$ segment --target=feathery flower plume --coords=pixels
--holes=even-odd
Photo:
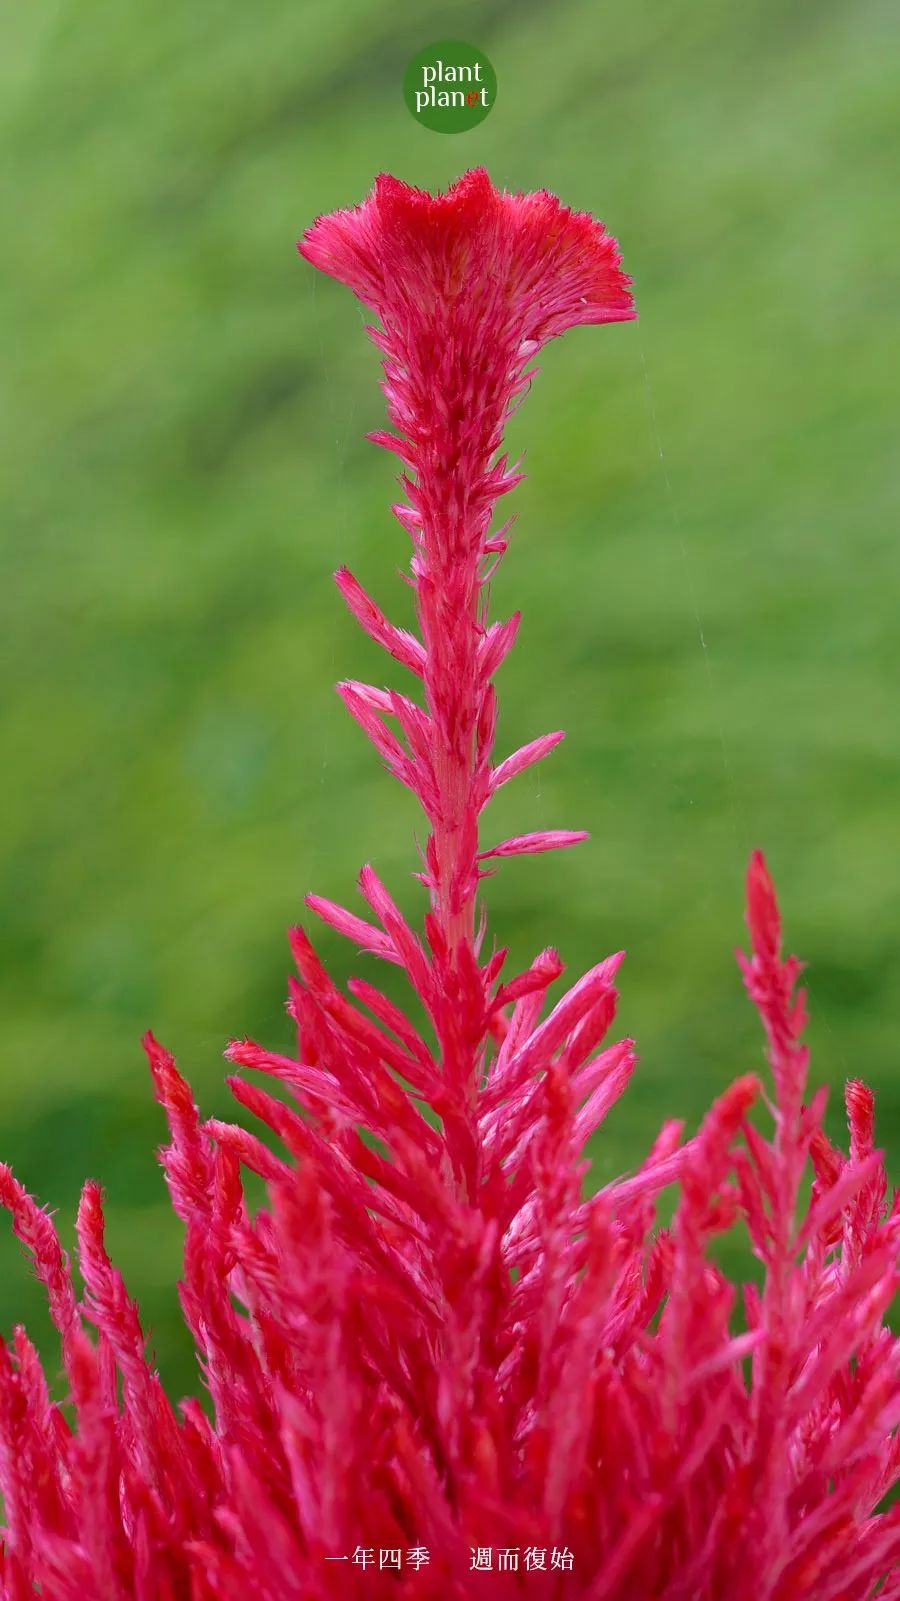
[[[880,1508],[900,1473],[900,1345],[883,1321],[897,1288],[900,1214],[874,1143],[872,1094],[856,1079],[847,1086],[849,1153],[836,1151],[823,1132],[824,1093],[809,1100],[798,961],[783,958],[775,895],[761,855],[751,860],[746,891],[751,954],[738,958],[765,1031],[773,1094],[745,1075],[719,1098],[692,1139],[668,1122],[639,1169],[584,1198],[585,1145],[626,1087],[636,1062],[631,1040],[612,1040],[619,952],[560,990],[561,958],[548,947],[523,972],[505,975],[506,950],[488,942],[478,887],[505,857],[573,845],[586,835],[559,829],[485,841],[479,818],[496,789],[551,752],[563,735],[553,731],[496,761],[494,675],[515,641],[518,619],[489,620],[485,584],[506,550],[510,523],[494,529],[495,506],[520,477],[501,452],[504,422],[530,382],[540,346],[574,325],[631,318],[632,301],[615,243],[592,218],[566,210],[551,194],[502,194],[477,170],[436,198],[383,176],[363,206],[318,219],[299,246],[308,261],[347,284],[375,314],[392,432],[372,436],[401,457],[404,500],[393,509],[411,541],[417,633],[397,627],[345,568],[335,581],[358,622],[416,681],[413,695],[347,681],[339,693],[393,775],[416,794],[429,825],[419,875],[429,906],[416,930],[370,865],[361,870],[359,911],[310,894],[308,909],[359,948],[403,970],[419,1024],[367,978],[335,986],[302,928],[292,930],[294,1057],[245,1040],[229,1045],[235,1099],[278,1139],[279,1153],[243,1125],[202,1119],[172,1058],[149,1034],[144,1044],[171,1135],[161,1161],[186,1240],[180,1296],[209,1399],[171,1405],[148,1359],[138,1313],[106,1251],[100,1189],[86,1184],[77,1220],[80,1296],[50,1219],[1,1166],[0,1197],[46,1288],[68,1382],[69,1410],[54,1403],[25,1331],[0,1344],[0,1599],[57,1601],[328,1601],[332,1596],[444,1601],[528,1595],[550,1601],[893,1601],[900,1597],[900,1510]],[[737,1326],[737,1289],[712,1262],[711,1241],[742,1222],[762,1270],[762,1287],[743,1286],[744,1329]],[[671,1183],[680,1189],[672,1226],[656,1227],[655,1197]],[[254,1215],[243,1196],[242,1171],[262,1175],[269,1199]],[[260,1087],[270,1077],[293,1104]]]

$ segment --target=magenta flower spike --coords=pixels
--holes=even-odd
[[[584,1197],[585,1145],[627,1086],[636,1061],[631,1040],[611,1040],[620,954],[612,954],[557,994],[564,966],[549,946],[522,973],[504,975],[506,950],[489,940],[478,887],[503,858],[575,844],[587,836],[558,829],[485,842],[480,817],[496,789],[551,752],[563,735],[552,731],[495,762],[495,673],[514,643],[518,621],[488,618],[486,581],[506,550],[509,525],[493,528],[496,503],[519,479],[502,454],[503,423],[531,380],[536,351],[573,325],[630,319],[633,303],[615,243],[592,218],[566,210],[551,194],[508,195],[477,170],[436,198],[383,176],[364,205],[317,220],[299,246],[308,261],[345,283],[375,313],[392,434],[373,435],[404,463],[397,517],[411,539],[416,632],[396,627],[344,567],[335,579],[364,630],[414,677],[413,695],[348,681],[339,692],[392,774],[417,795],[428,823],[419,874],[428,902],[419,931],[369,865],[362,868],[360,912],[310,894],[310,911],[408,981],[412,1016],[366,977],[335,985],[301,928],[291,931],[296,1054],[283,1057],[247,1040],[229,1045],[236,1101],[278,1141],[200,1114],[171,1056],[148,1034],[146,1054],[171,1135],[161,1161],[186,1240],[180,1298],[209,1396],[171,1405],[147,1356],[139,1315],[105,1249],[101,1191],[87,1183],[77,1217],[80,1293],[51,1221],[2,1165],[0,1196],[44,1286],[61,1347],[68,1406],[55,1403],[25,1331],[0,1344],[0,1601],[353,1601],[514,1601],[900,1601],[900,1510],[884,1503],[900,1476],[900,1345],[885,1320],[899,1284],[900,1213],[874,1142],[873,1095],[858,1079],[847,1084],[848,1154],[823,1134],[824,1092],[808,1100],[800,963],[783,955],[776,896],[760,853],[749,864],[744,982],[764,1024],[772,1093],[745,1073],[714,1104],[694,1137],[667,1122],[639,1169]],[[759,1265],[759,1285],[734,1286],[713,1259],[713,1241],[741,1223]],[[262,1176],[269,1199],[253,1213],[244,1196],[242,1170]],[[656,1226],[656,1197],[670,1184],[679,1192],[671,1227]]]
[[[496,503],[521,480],[501,453],[505,420],[533,376],[532,358],[546,341],[576,324],[618,321],[635,315],[615,242],[592,217],[570,212],[546,192],[525,196],[497,192],[484,171],[476,169],[436,199],[384,175],[362,207],[319,219],[298,246],[311,263],[344,282],[379,316],[380,327],[367,330],[384,354],[384,389],[396,434],[380,432],[369,437],[399,454],[406,502],[393,510],[413,540],[412,573],[421,641],[393,628],[345,568],[335,576],[347,603],[370,635],[423,681],[424,703],[367,685],[341,684],[342,697],[396,778],[415,791],[431,827],[421,877],[429,891],[428,952],[418,988],[437,1032],[447,1143],[463,1196],[474,1203],[481,1178],[474,1100],[492,1010],[502,1028],[502,1011],[490,996],[495,973],[478,969],[475,911],[478,884],[496,858],[575,845],[587,835],[563,830],[541,832],[479,847],[479,816],[500,785],[550,752],[563,734],[548,734],[492,766],[496,709],[493,676],[514,644],[519,618],[488,623],[484,586],[506,549],[509,524],[491,533]],[[312,908],[356,938],[341,913],[313,898]],[[391,728],[398,723],[405,747]]]

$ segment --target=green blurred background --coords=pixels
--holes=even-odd
[[[154,1152],[164,1133],[138,1043],[148,1025],[176,1054],[207,1114],[227,1108],[221,1047],[236,1033],[287,1047],[285,931],[308,888],[353,903],[356,868],[370,858],[412,916],[422,911],[411,838],[416,815],[332,695],[337,676],[383,676],[382,660],[345,613],[329,574],[345,561],[390,611],[404,613],[406,538],[388,513],[396,463],[362,439],[382,418],[377,359],[354,301],[298,259],[293,241],[318,212],[361,200],[380,168],[433,188],[480,162],[505,187],[547,187],[607,220],[637,284],[638,323],[575,331],[545,352],[540,376],[510,434],[528,453],[514,545],[494,592],[498,615],[523,607],[522,642],[501,675],[500,753],[560,723],[570,732],[563,748],[498,801],[488,829],[587,826],[593,840],[575,853],[508,863],[488,887],[494,928],[519,963],[552,941],[575,971],[624,945],[622,1022],[642,1049],[638,1077],[596,1144],[595,1182],[638,1160],[665,1115],[697,1117],[734,1074],[760,1064],[760,1036],[735,970],[747,853],[763,844],[780,885],[790,944],[809,960],[815,1076],[836,1085],[853,1072],[875,1085],[892,1176],[900,1175],[900,1082],[896,1062],[899,946],[896,374],[900,52],[888,3],[655,4],[324,5],[96,4],[47,3],[5,10],[0,82],[4,232],[0,788],[0,1153],[69,1231],[81,1179],[92,1174],[108,1189],[110,1246],[140,1301],[165,1377],[180,1391],[197,1382],[175,1295],[180,1242]],[[486,49],[499,75],[497,107],[473,133],[449,138],[417,127],[402,101],[402,69],[421,45],[449,35]],[[45,1341],[43,1298],[6,1227],[0,1238],[0,1330],[21,1318]],[[325,931],[318,944],[337,975],[366,966]]]

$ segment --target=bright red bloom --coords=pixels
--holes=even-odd
[[[436,199],[385,178],[362,208],[317,221],[300,248],[374,307],[408,504],[395,510],[411,537],[418,634],[397,629],[345,569],[335,576],[345,600],[368,633],[422,683],[422,701],[360,683],[342,684],[342,697],[393,773],[419,796],[431,828],[420,875],[431,904],[418,933],[368,865],[358,879],[366,916],[310,895],[309,908],[364,950],[403,970],[426,1021],[418,1026],[367,979],[336,988],[301,929],[290,936],[299,974],[288,999],[299,1037],[294,1057],[234,1041],[231,1061],[288,1089],[298,1110],[241,1077],[230,1080],[237,1100],[279,1136],[281,1156],[242,1126],[202,1120],[170,1056],[148,1035],[149,1066],[172,1133],[163,1160],[174,1206],[187,1229],[181,1298],[210,1394],[212,1421],[194,1399],[173,1410],[147,1362],[138,1315],[105,1251],[99,1189],[86,1185],[77,1223],[83,1296],[79,1302],[53,1227],[5,1167],[0,1195],[46,1286],[69,1383],[75,1426],[50,1400],[36,1355],[21,1329],[0,1351],[0,1480],[7,1516],[0,1571],[2,1601],[173,1601],[532,1596],[565,1601],[895,1601],[900,1595],[900,1511],[876,1511],[900,1474],[900,1345],[882,1321],[899,1283],[900,1205],[889,1202],[868,1089],[848,1084],[849,1156],[834,1150],[822,1132],[823,1093],[804,1104],[807,1063],[796,959],[783,960],[775,895],[761,856],[752,859],[747,893],[751,954],[740,962],[767,1035],[774,1090],[772,1139],[749,1118],[759,1083],[738,1078],[686,1143],[680,1125],[665,1125],[640,1170],[583,1199],[584,1147],[628,1082],[636,1061],[630,1040],[609,1043],[620,954],[600,962],[548,1006],[564,967],[552,948],[504,980],[505,950],[488,948],[477,888],[497,858],[570,844],[585,836],[554,830],[482,846],[478,818],[496,788],[551,751],[562,735],[545,734],[495,765],[493,675],[514,641],[517,622],[489,623],[482,587],[507,538],[489,528],[496,499],[517,481],[498,454],[505,417],[531,375],[523,369],[542,342],[574,324],[629,318],[632,304],[613,242],[592,219],[566,211],[551,196],[501,196],[476,172]],[[736,1291],[709,1257],[710,1241],[742,1220],[763,1270],[762,1289],[744,1286],[745,1331],[735,1328]],[[267,1180],[269,1205],[251,1216],[242,1192],[242,1167]],[[655,1195],[674,1181],[681,1189],[671,1228],[655,1228]],[[815,1177],[805,1213],[798,1202],[808,1159]]]
[[[474,170],[437,198],[383,175],[362,207],[320,218],[299,243],[301,252],[315,265],[346,283],[379,316],[381,327],[368,330],[384,354],[384,388],[396,432],[369,436],[396,452],[409,470],[401,479],[409,503],[393,508],[411,537],[421,643],[398,636],[351,576],[342,570],[336,578],[351,609],[375,639],[425,681],[425,712],[403,697],[352,684],[341,686],[345,703],[376,744],[390,770],[416,793],[433,827],[424,878],[431,891],[433,908],[451,945],[472,936],[474,901],[483,859],[575,843],[586,836],[559,832],[512,840],[478,853],[477,817],[497,787],[529,763],[540,759],[563,735],[552,735],[493,770],[490,761],[496,713],[491,679],[514,642],[519,618],[488,627],[480,597],[483,582],[505,550],[508,527],[488,534],[496,502],[520,481],[500,452],[506,417],[534,374],[528,363],[546,341],[576,324],[621,321],[635,316],[616,243],[592,217],[567,210],[548,192],[516,196],[496,191],[484,170]],[[408,751],[385,728],[384,717],[398,720]]]

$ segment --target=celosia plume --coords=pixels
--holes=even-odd
[[[51,1400],[36,1353],[21,1328],[0,1349],[0,1480],[7,1518],[0,1563],[2,1601],[239,1601],[536,1596],[554,1601],[856,1601],[900,1598],[900,1511],[878,1509],[900,1474],[900,1345],[883,1321],[897,1288],[900,1216],[874,1145],[872,1094],[856,1080],[847,1086],[850,1153],[836,1151],[823,1133],[824,1093],[809,1100],[798,962],[783,958],[775,896],[760,854],[749,865],[746,986],[766,1029],[772,1098],[748,1075],[722,1094],[693,1138],[666,1123],[640,1169],[584,1197],[585,1148],[635,1069],[632,1041],[610,1041],[621,953],[607,957],[558,995],[564,964],[548,947],[521,974],[505,975],[506,950],[489,939],[478,887],[502,858],[573,845],[587,836],[557,828],[499,841],[479,829],[490,796],[560,742],[553,731],[496,761],[494,675],[515,641],[518,619],[489,620],[486,582],[506,550],[510,523],[494,528],[495,506],[520,477],[502,454],[503,424],[529,384],[540,346],[573,326],[631,318],[629,282],[603,226],[546,195],[501,194],[479,170],[435,198],[384,176],[363,206],[317,220],[299,249],[374,310],[392,433],[372,436],[401,457],[404,501],[393,509],[410,538],[417,633],[398,627],[343,567],[335,581],[361,627],[415,679],[413,695],[347,681],[339,693],[392,774],[417,795],[429,827],[418,874],[429,904],[417,930],[370,865],[359,874],[360,911],[310,894],[307,907],[361,950],[403,970],[419,1024],[366,978],[335,985],[302,928],[293,930],[295,1056],[242,1040],[229,1045],[236,1101],[278,1137],[280,1155],[243,1125],[202,1119],[171,1057],[148,1035],[149,1066],[171,1133],[161,1160],[186,1239],[181,1298],[210,1402],[171,1405],[148,1361],[137,1311],[105,1251],[100,1189],[86,1184],[77,1220],[80,1296],[51,1222],[4,1167],[0,1195],[46,1289],[69,1386],[69,1414]],[[743,1286],[744,1329],[737,1325],[737,1289],[713,1262],[710,1243],[742,1221],[762,1270],[761,1287]],[[265,1179],[268,1203],[253,1214],[243,1195],[242,1170]],[[673,1183],[679,1195],[671,1227],[656,1227],[655,1197]],[[256,1074],[271,1077],[294,1105],[260,1087]]]

